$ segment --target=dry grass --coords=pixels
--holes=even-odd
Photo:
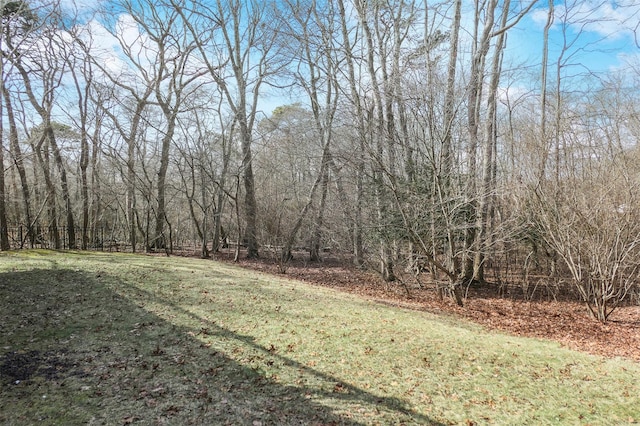
[[[4,339],[0,347],[0,424],[20,424],[387,424],[621,424],[639,420],[640,365],[627,360],[609,360],[564,349],[552,342],[501,335],[455,319],[385,306],[349,295],[209,261],[119,254],[64,253],[33,251],[0,254],[0,330]]]

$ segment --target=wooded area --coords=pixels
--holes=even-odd
[[[620,303],[640,300],[640,173],[638,94],[640,63],[630,57],[628,66],[597,73],[581,61],[591,42],[580,43],[593,19],[580,1],[566,1],[559,12],[552,2],[492,0],[430,2],[417,0],[267,0],[112,0],[91,11],[54,0],[2,2],[1,62],[0,249],[35,247],[171,252],[189,246],[205,258],[229,244],[249,257],[272,255],[285,266],[295,250],[305,249],[311,261],[321,261],[325,250],[348,254],[358,266],[376,268],[389,283],[408,271],[427,271],[461,305],[465,285],[516,280],[525,286],[541,281],[574,288],[597,319],[604,322]],[[509,38],[532,13],[547,15],[535,64],[515,54]]]

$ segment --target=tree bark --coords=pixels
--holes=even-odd
[[[87,57],[81,59],[82,75],[84,78],[84,88],[76,67],[77,63],[70,57],[69,64],[77,95],[77,103],[79,116],[80,140],[80,160],[79,164],[80,172],[80,191],[82,203],[81,220],[81,249],[85,251],[88,247],[89,237],[89,185],[87,172],[89,164],[90,152],[89,154],[88,114],[90,93],[92,82],[92,74]],[[87,56],[89,52],[84,52]]]
[[[51,123],[46,123],[45,133],[53,152],[54,158],[60,177],[63,199],[65,205],[66,215],[66,223],[69,249],[76,249],[77,247],[75,236],[75,224],[67,178],[66,169],[64,165],[60,150],[57,143],[54,129]]]
[[[10,151],[20,179],[23,204],[25,219],[25,223],[27,227],[27,237],[32,248],[35,243],[34,223],[31,211],[31,198],[23,155],[20,147],[17,127],[12,102],[9,91],[3,83],[2,89],[5,105],[7,120],[9,127],[9,137]],[[23,241],[20,241],[20,247],[22,247]]]
[[[4,158],[4,129],[3,120],[0,120],[0,250],[6,251],[10,249],[8,234],[8,226],[6,212],[5,180],[4,175],[5,175]],[[0,103],[0,117],[4,116],[2,109],[2,103]]]

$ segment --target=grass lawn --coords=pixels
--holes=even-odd
[[[606,359],[564,349],[556,343],[499,334],[454,318],[386,306],[345,294],[206,260],[121,254],[26,251],[0,253],[0,423],[11,425],[52,424],[61,425],[88,424],[229,424],[233,425],[332,424],[564,424],[605,425],[640,422],[640,364],[624,359]]]

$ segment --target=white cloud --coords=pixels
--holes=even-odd
[[[640,79],[640,52],[624,52],[617,55],[618,60],[618,64],[610,69],[611,72],[627,80],[632,81],[635,87]]]
[[[498,87],[498,99],[503,103],[511,105],[522,102],[525,99],[529,97],[534,95],[530,88],[520,85],[514,85],[506,87]]]
[[[533,22],[541,28],[543,28],[546,24],[548,17],[548,9],[537,9],[531,12],[531,18]]]
[[[640,23],[640,3],[636,0],[620,0],[616,1],[606,0],[588,0],[584,1],[574,0],[554,7],[554,29],[559,29],[562,24],[566,24],[576,32],[585,32],[594,34],[610,41],[616,41],[622,38],[631,37]],[[533,22],[541,28],[547,23],[548,8],[534,10],[531,15]]]
[[[151,70],[155,68],[151,65],[155,60],[154,50],[150,48],[149,38],[140,29],[132,16],[124,14],[114,18],[114,22],[110,24],[112,29],[108,29],[105,24],[94,18],[81,27],[80,36],[90,48],[92,56],[98,60],[104,70],[112,76],[134,80],[140,77],[140,69]],[[133,60],[138,65],[134,65]]]
[[[83,26],[80,33],[81,38],[83,38],[85,43],[90,46],[91,54],[101,62],[103,67],[109,72],[115,73],[122,72],[126,67],[125,62],[121,59],[117,53],[120,48],[119,40],[111,33],[97,20],[93,19]]]
[[[124,46],[126,46],[133,51],[140,51],[146,48],[148,38],[140,32],[138,24],[132,16],[128,14],[121,14],[116,23],[116,36]]]

